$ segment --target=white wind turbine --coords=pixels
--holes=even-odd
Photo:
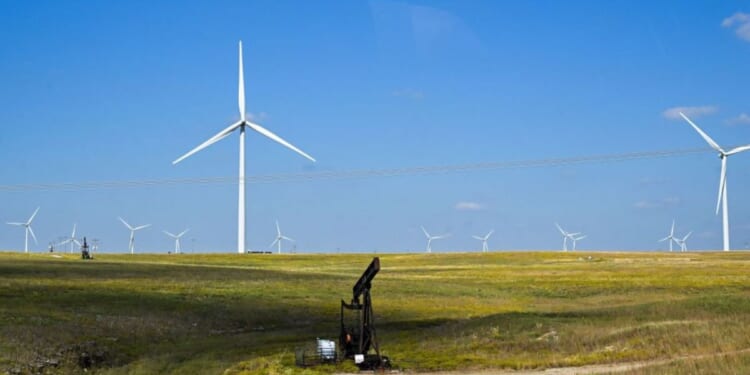
[[[574,233],[567,232],[557,223],[555,223],[555,224],[557,228],[563,236],[564,237],[563,246],[563,251],[567,251],[567,240],[570,239],[574,241],[576,241],[583,238],[579,238],[577,240],[575,236],[582,234],[578,232]]]
[[[586,239],[587,235],[582,235],[584,236],[572,236],[571,239],[573,242],[573,251],[577,250],[576,249],[576,244],[578,240]]]
[[[134,254],[134,235],[136,231],[149,227],[152,224],[140,225],[142,226],[133,227],[126,222],[125,220],[120,217],[117,218],[130,230],[129,249],[131,254]]]
[[[282,235],[279,224],[277,219],[276,223],[277,233],[277,235],[274,241],[269,246],[269,248],[275,246],[273,245],[278,245],[278,255],[279,253],[280,255],[281,251],[282,240],[286,240],[294,242],[295,240],[286,236]]]
[[[238,242],[237,247],[238,253],[244,253],[246,244],[245,235],[245,165],[245,131],[247,127],[294,151],[315,163],[315,159],[263,127],[246,119],[245,104],[245,96],[242,55],[242,43],[240,40],[239,45],[239,73],[238,100],[240,116],[240,120],[229,126],[182,156],[173,161],[173,165],[223,139],[230,135],[234,131],[239,129],[240,133],[239,150],[239,180],[238,217]]]
[[[682,252],[686,252],[687,250],[686,242],[692,233],[692,231],[691,231],[681,239],[679,238],[675,238],[675,242],[677,242],[680,246],[680,251]]]
[[[450,234],[446,234],[435,236],[431,236],[426,230],[423,226],[421,228],[425,235],[427,239],[427,245],[426,249],[427,253],[431,253],[431,243],[433,240],[442,239],[447,237],[451,235]]]
[[[478,240],[482,241],[482,250],[483,252],[487,252],[488,250],[488,246],[487,242],[489,238],[494,232],[494,230],[491,230],[487,235],[483,237],[475,235],[471,236],[474,238]]]
[[[673,219],[673,221],[670,232],[668,236],[659,240],[658,242],[669,241],[669,251],[671,252],[673,251],[673,247],[672,245],[673,241],[677,242],[674,236],[674,230],[675,222]]]
[[[702,137],[712,148],[719,152],[719,156],[721,160],[721,170],[716,213],[718,215],[720,205],[722,206],[723,218],[723,250],[728,252],[730,247],[729,234],[728,203],[727,205],[727,183],[726,179],[727,169],[727,157],[744,151],[750,150],[750,145],[736,147],[728,151],[724,151],[721,147],[685,115],[681,111],[680,114]]]
[[[189,231],[189,229],[185,229],[184,231],[176,235],[169,232],[165,230],[163,230],[164,233],[175,240],[175,254],[179,254],[181,251],[180,242],[180,238]]]
[[[72,233],[69,238],[66,239],[59,243],[59,245],[63,245],[69,243],[70,243],[70,253],[73,253],[74,249],[73,245],[75,244],[79,246],[80,248],[81,244],[75,237],[76,229],[76,224],[74,224]]]
[[[39,209],[39,206],[34,212],[27,222],[8,222],[9,225],[21,226],[25,227],[25,248],[24,246],[25,253],[28,253],[28,237],[30,233],[35,243],[38,243],[32,228],[31,229],[31,224],[37,213]]]

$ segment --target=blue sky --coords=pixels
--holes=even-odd
[[[706,147],[702,139],[670,110],[681,107],[721,145],[750,144],[750,73],[750,2],[612,1],[438,1],[368,1],[144,2],[1,2],[0,11],[0,185],[237,176],[238,135],[234,135],[174,166],[170,162],[237,119],[237,41],[243,39],[248,112],[261,124],[318,159],[315,165],[254,132],[247,133],[247,175],[391,168],[508,161]],[[248,248],[266,249],[275,236],[274,220],[278,219],[285,234],[297,240],[297,251],[423,251],[426,241],[419,227],[453,236],[433,243],[434,252],[480,249],[482,244],[470,237],[495,229],[490,249],[559,249],[562,240],[553,223],[588,234],[578,247],[596,250],[658,250],[675,217],[678,235],[692,230],[690,249],[720,249],[721,219],[714,212],[720,162],[712,152],[668,158],[568,166],[340,180],[314,180],[248,185]],[[184,250],[233,252],[236,248],[237,184],[181,184],[134,188],[0,191],[0,221],[23,221],[40,205],[33,227],[39,239],[38,252],[79,224],[78,234],[101,239],[104,251],[126,251],[129,232],[115,218],[120,215],[134,225],[153,224],[136,236],[137,252],[170,251],[174,242],[161,232],[192,228],[183,241]],[[728,179],[732,248],[750,247],[750,157],[749,153],[730,157]],[[0,225],[0,249],[22,249],[23,229]]]

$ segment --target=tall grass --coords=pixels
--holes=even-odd
[[[750,254],[738,253],[500,253],[381,255],[381,271],[373,283],[372,294],[381,349],[401,368],[418,371],[490,368],[541,368],[669,358],[702,358],[677,360],[657,368],[671,373],[699,372],[718,360],[699,356],[750,348],[750,338],[746,335],[750,314]],[[296,370],[293,364],[294,347],[310,344],[316,337],[337,337],[339,299],[349,299],[353,285],[373,255],[99,255],[91,262],[68,255],[55,259],[46,254],[31,255],[0,253],[0,371],[71,373],[87,370],[105,374],[206,373],[304,373],[342,371],[351,365]],[[722,362],[726,373],[750,373],[747,354]]]

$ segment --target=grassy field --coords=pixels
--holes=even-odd
[[[726,373],[750,373],[750,354],[730,354],[750,347],[750,253],[575,253],[525,252],[519,253],[381,255],[381,271],[373,283],[373,301],[380,345],[397,367],[409,371],[459,370],[497,368],[529,369],[674,358],[688,358],[632,372],[642,374]],[[126,374],[175,374],[306,373],[350,371],[351,364],[302,370],[294,368],[294,347],[312,344],[316,337],[335,338],[338,333],[339,300],[350,298],[352,286],[373,255],[98,255],[95,261],[83,261],[69,254],[57,259],[47,254],[0,253],[0,373],[77,373]]]

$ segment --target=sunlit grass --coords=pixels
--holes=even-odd
[[[442,370],[476,368],[541,368],[708,355],[750,348],[747,332],[750,314],[750,253],[572,253],[526,252],[500,253],[381,255],[381,271],[373,283],[373,300],[381,348],[399,368],[415,370]],[[42,366],[46,372],[80,372],[80,351],[99,351],[102,357],[90,368],[100,373],[238,373],[332,372],[335,366],[302,371],[293,367],[295,347],[308,345],[317,337],[337,337],[339,300],[350,298],[351,288],[373,255],[130,255],[98,254],[94,261],[83,261],[70,254],[55,259],[48,254],[1,253],[0,266],[0,371],[15,369],[28,372],[47,359],[58,363]],[[713,359],[680,360],[659,367],[672,373],[709,366]],[[747,356],[737,355],[724,366],[731,373],[750,373]]]

